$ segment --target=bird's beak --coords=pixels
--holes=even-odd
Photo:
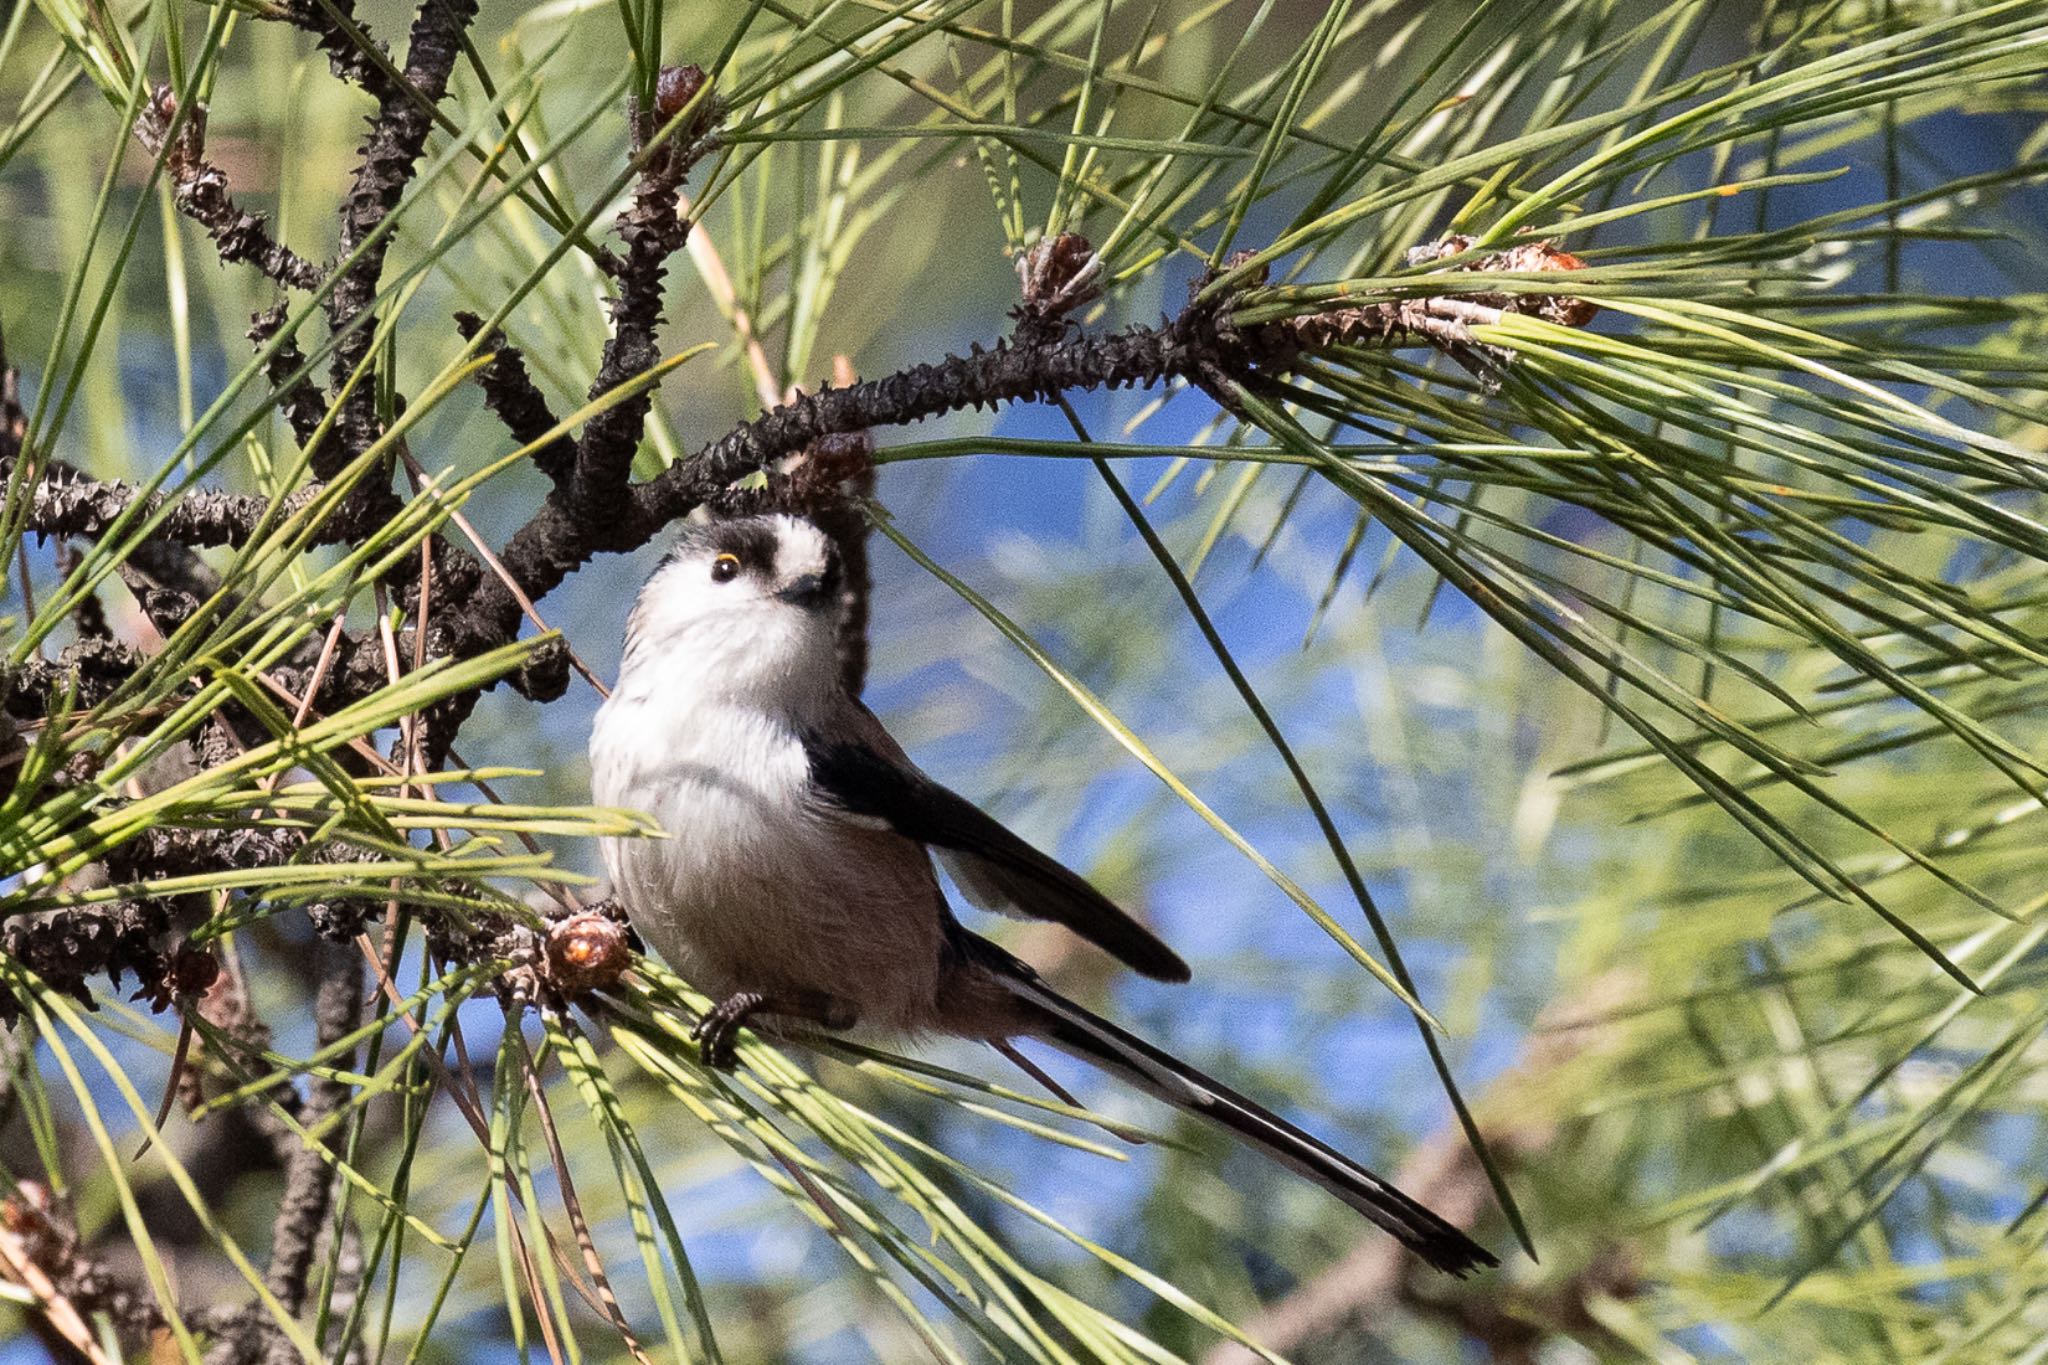
[[[806,574],[791,580],[775,594],[779,600],[808,609],[824,606],[831,594],[831,586],[825,574]]]

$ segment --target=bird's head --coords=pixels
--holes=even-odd
[[[687,668],[704,684],[735,693],[807,688],[837,677],[837,630],[842,612],[840,559],[829,537],[813,523],[795,516],[777,514],[711,520],[690,526],[648,580],[630,618],[622,676],[650,667],[664,673]]]

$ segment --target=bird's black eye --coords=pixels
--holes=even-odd
[[[740,573],[741,563],[737,556],[730,553],[721,553],[712,562],[710,571],[712,580],[718,583],[725,583],[735,578]]]

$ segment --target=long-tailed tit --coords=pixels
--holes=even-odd
[[[643,936],[691,982],[720,1001],[698,1030],[708,1060],[729,1067],[741,1023],[960,1035],[1005,1046],[1014,1038],[1038,1038],[1229,1132],[1338,1196],[1437,1268],[1459,1275],[1497,1260],[1443,1219],[1318,1139],[1183,1062],[1051,990],[1028,965],[957,922],[933,870],[934,849],[977,905],[1059,923],[1155,980],[1187,981],[1190,968],[1159,938],[1084,881],[921,772],[839,677],[836,642],[841,600],[837,559],[829,539],[809,522],[776,514],[692,526],[647,582],[630,617],[619,683],[598,715],[590,747],[596,800],[650,813],[670,838],[604,840],[603,854],[615,891]]]

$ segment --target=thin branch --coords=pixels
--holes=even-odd
[[[140,499],[145,517],[169,506],[150,538],[188,548],[245,546],[273,504],[263,497],[202,490],[190,492],[172,500],[157,492],[144,497],[139,489],[124,482],[92,479],[61,461],[48,461],[41,480],[32,491],[27,525],[37,533],[98,539]],[[372,528],[346,506],[314,532],[314,544],[350,543]],[[311,484],[286,498],[282,511],[288,517],[319,498],[323,486]],[[0,481],[12,476],[14,460],[0,454]]]
[[[34,656],[20,663],[10,676],[0,676],[0,708],[8,716],[25,722],[44,719],[54,698],[74,686],[76,703],[89,707],[106,698],[142,664],[141,656],[125,644],[106,636],[91,636],[65,648],[53,661]],[[0,755],[0,768],[13,760]]]
[[[657,344],[668,261],[685,244],[692,224],[678,211],[681,186],[690,169],[716,145],[710,137],[683,138],[676,129],[669,142],[646,161],[628,207],[620,214],[615,228],[626,248],[616,274],[620,291],[612,306],[612,331],[588,395],[594,401],[649,370],[659,358]],[[592,417],[577,441],[573,481],[566,491],[568,503],[591,516],[614,514],[624,493],[653,393],[644,391]],[[708,106],[705,73],[694,66],[664,68],[656,110],[634,110],[636,151],[649,140],[656,116],[674,121],[693,106]],[[695,127],[708,127],[708,109],[694,117]]]
[[[118,901],[10,917],[0,927],[0,953],[34,971],[49,987],[67,993],[88,1009],[96,1007],[86,980],[104,971],[118,986],[124,974],[133,973],[146,993],[163,985],[170,964],[153,943],[170,926],[172,910],[165,900],[149,899]],[[21,1010],[12,993],[0,993],[0,1025],[10,1025]]]
[[[527,371],[522,352],[508,343],[502,332],[494,332],[484,341],[484,349],[492,354],[492,360],[475,376],[488,408],[501,420],[520,447],[533,446],[557,426],[557,418]],[[530,459],[552,482],[559,484],[574,473],[576,441],[565,433],[533,449]],[[458,331],[465,340],[474,340],[482,330],[482,319],[467,311],[453,315]]]
[[[134,134],[152,154],[163,153],[169,140],[165,164],[177,208],[207,230],[223,263],[247,262],[280,286],[311,292],[320,286],[322,269],[273,239],[266,229],[263,215],[242,211],[233,200],[225,172],[204,158],[208,108],[204,103],[195,103],[174,137],[170,129],[179,106],[169,86],[159,85],[136,119]]]
[[[279,18],[316,36],[317,45],[328,57],[330,69],[337,77],[354,84],[381,100],[391,84],[385,68],[389,60],[382,44],[375,41],[354,14],[353,0],[285,0],[275,7],[257,10],[261,16]]]
[[[285,1186],[273,1224],[271,1254],[264,1280],[286,1311],[296,1314],[305,1303],[308,1275],[339,1175],[323,1153],[306,1141],[289,1138],[291,1149],[285,1153]],[[364,1000],[362,966],[351,946],[322,940],[319,984],[314,1007],[319,1047],[326,1048],[361,1026]],[[313,1076],[301,1122],[309,1130],[349,1102],[353,1088],[335,1075],[353,1067],[353,1052],[337,1056],[329,1071]]]
[[[415,14],[404,72],[406,88],[387,87],[379,91],[379,108],[361,150],[361,162],[340,210],[339,257],[357,257],[338,279],[327,303],[329,325],[337,337],[329,379],[341,408],[335,424],[336,441],[315,455],[315,476],[329,479],[373,444],[378,435],[374,385],[360,383],[342,396],[349,379],[366,358],[374,337],[370,327],[351,325],[373,304],[392,237],[387,232],[364,250],[364,245],[395,209],[412,177],[433,122],[431,109],[443,98],[463,37],[478,8],[474,0],[426,0]]]
[[[48,984],[94,1008],[87,980],[104,972],[117,988],[130,973],[139,981],[138,996],[167,1005],[176,990],[176,955],[162,951],[158,940],[182,918],[167,899],[143,898],[13,915],[0,922],[0,952],[28,967]],[[283,865],[300,842],[296,832],[253,829],[220,831],[158,827],[110,850],[104,859],[108,877],[117,884],[208,873],[228,869]],[[16,1008],[12,996],[0,995],[0,1020],[11,1019]]]
[[[1145,385],[1195,372],[1216,362],[1220,341],[1206,307],[1158,328],[1135,328],[1108,336],[1067,339],[1044,346],[1018,347],[1005,342],[936,364],[921,364],[877,380],[801,394],[733,430],[656,478],[631,488],[625,516],[594,517],[558,493],[552,494],[508,543],[500,558],[533,600],[539,600],[597,553],[637,550],[673,521],[721,493],[733,482],[827,438],[905,424],[953,411],[1025,400],[1042,400],[1075,389]],[[487,583],[472,610],[487,638],[506,639],[517,621],[518,606],[500,586]]]
[[[281,390],[279,406],[301,447],[309,450],[325,416],[326,403],[314,385],[304,377],[293,380],[306,367],[306,358],[293,338],[286,338],[265,362],[264,375],[273,390]],[[283,302],[254,315],[246,336],[260,351],[275,337],[286,319],[287,310]]]

